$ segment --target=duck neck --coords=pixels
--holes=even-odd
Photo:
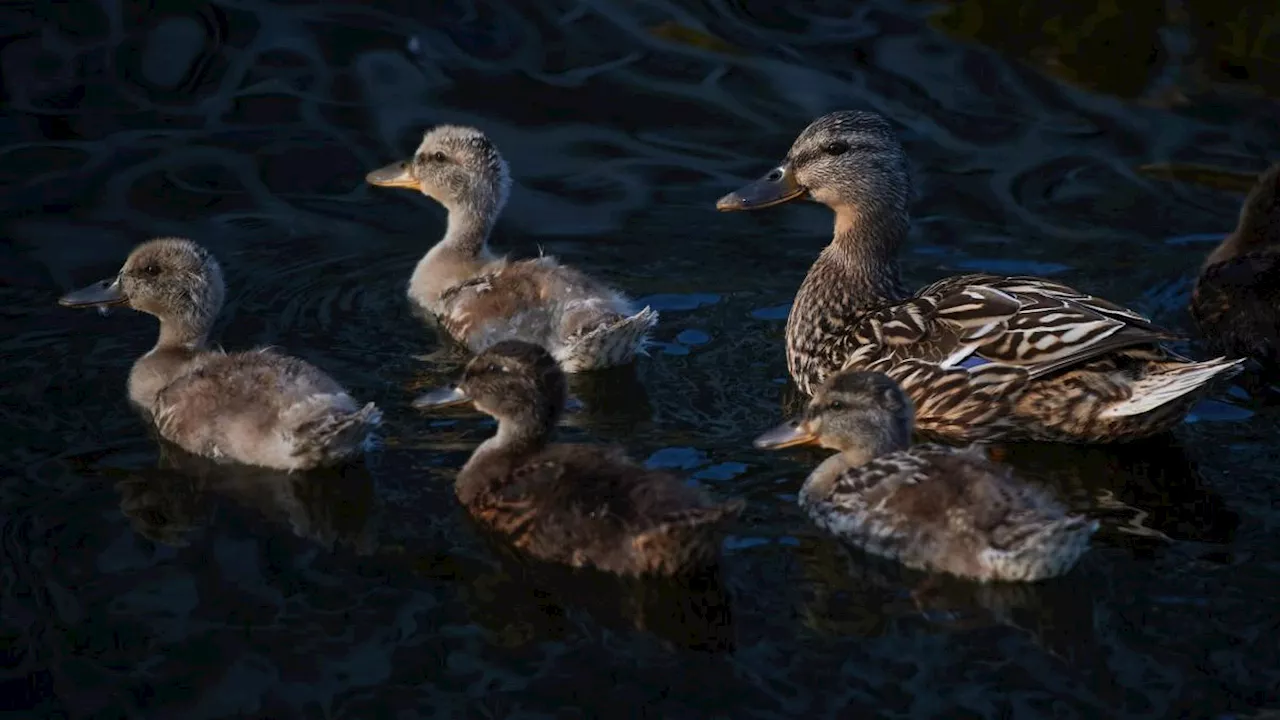
[[[409,295],[416,303],[432,312],[440,312],[441,297],[450,289],[474,277],[482,267],[493,259],[486,244],[497,215],[492,208],[470,204],[455,204],[448,207],[447,229],[444,237],[431,248],[418,263],[410,280]]]
[[[547,445],[553,438],[556,420],[553,414],[538,412],[531,408],[526,412],[518,415],[499,418],[497,432],[481,444],[473,454],[471,462],[483,461],[494,456],[523,457],[537,452]]]
[[[489,208],[473,204],[460,204],[449,206],[446,234],[433,250],[439,248],[452,254],[470,259],[480,257],[488,252],[487,242],[495,220],[494,213]]]
[[[905,213],[884,211],[862,212],[849,208],[838,208],[836,212],[835,230],[832,242],[823,252],[823,258],[842,281],[842,286],[856,307],[863,311],[899,302],[908,295],[901,280],[897,255],[907,231],[908,219]]]
[[[189,324],[172,320],[161,320],[159,337],[152,352],[167,351],[182,351],[197,352],[206,349],[210,329],[207,325],[202,323],[200,327],[194,327]]]
[[[897,252],[906,234],[908,217],[904,209],[869,205],[856,210],[851,207],[836,208],[836,221],[833,239],[812,266],[796,296],[788,318],[786,333],[789,369],[801,390],[811,395],[824,377],[842,364],[851,348],[843,347],[850,340],[848,329],[869,311],[894,304],[908,296],[900,277]]]
[[[149,414],[155,413],[154,402],[157,395],[175,379],[187,371],[191,363],[207,346],[208,329],[196,329],[179,322],[162,320],[160,335],[153,349],[137,360],[132,368],[129,379],[129,395],[134,404]]]

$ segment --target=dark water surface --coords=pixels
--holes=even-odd
[[[1033,272],[1078,285],[1184,328],[1187,288],[1200,259],[1235,221],[1240,192],[1141,170],[1155,163],[1209,164],[1234,173],[1258,172],[1280,152],[1280,18],[1265,3],[1195,0],[1143,3],[965,0],[961,2],[462,2],[11,2],[0,3],[0,223],[0,388],[4,471],[0,483],[0,716],[22,718],[810,717],[1075,718],[1255,717],[1280,703],[1278,412],[1237,396],[1203,405],[1173,439],[1122,449],[1013,447],[1010,461],[1103,523],[1093,550],[1067,579],[1031,587],[983,587],[925,577],[850,551],[813,528],[794,503],[797,487],[820,453],[758,453],[749,441],[790,403],[780,334],[787,304],[830,230],[830,214],[814,206],[718,216],[714,199],[774,164],[809,119],[835,108],[876,108],[901,126],[918,181],[915,223],[904,269],[913,285],[964,270]],[[727,543],[723,574],[692,587],[626,583],[524,566],[478,535],[452,497],[452,474],[493,425],[471,411],[429,416],[408,407],[415,391],[449,380],[462,362],[412,316],[403,289],[415,261],[442,232],[443,211],[423,197],[364,186],[363,173],[411,151],[425,125],[471,123],[488,131],[511,162],[516,184],[495,245],[522,256],[543,249],[609,279],[663,311],[654,350],[634,368],[576,379],[568,436],[624,441],[633,452],[750,503]],[[126,310],[106,317],[56,307],[59,293],[114,273],[134,243],[168,233],[196,238],[221,258],[231,289],[218,337],[228,349],[273,343],[312,361],[387,411],[384,443],[364,467],[294,478],[203,464],[157,445],[125,403],[127,368],[154,341],[155,320]]]

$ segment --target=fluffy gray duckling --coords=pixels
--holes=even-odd
[[[59,304],[70,307],[104,307],[122,304],[160,319],[160,333],[155,346],[133,364],[128,383],[129,398],[154,424],[161,437],[196,455],[288,471],[338,464],[360,454],[382,414],[372,402],[362,406],[333,378],[303,360],[265,349],[230,354],[209,346],[208,335],[224,301],[225,287],[219,263],[205,248],[185,238],[158,238],[135,247],[116,276],[60,297]]]
[[[414,189],[442,204],[449,213],[446,233],[418,263],[407,287],[411,301],[437,318],[448,334],[475,354],[506,338],[544,345],[567,373],[628,364],[642,351],[659,314],[647,306],[638,311],[623,293],[549,256],[515,261],[493,255],[488,246],[489,235],[507,200],[510,186],[509,168],[494,144],[478,128],[443,125],[428,130],[413,157],[368,173],[366,179],[371,185]]]

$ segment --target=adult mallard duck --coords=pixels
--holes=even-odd
[[[627,364],[642,350],[659,315],[649,307],[637,310],[624,294],[548,256],[516,262],[491,254],[488,237],[507,200],[510,184],[508,165],[488,137],[476,128],[445,125],[428,130],[413,157],[370,172],[366,179],[371,185],[415,189],[440,203],[449,211],[446,235],[427,252],[414,269],[407,291],[412,302],[438,318],[447,333],[475,354],[506,338],[545,345],[567,373]]]
[[[1206,259],[1192,293],[1190,311],[1206,343],[1214,352],[1252,358],[1260,364],[1265,377],[1272,380],[1280,371],[1280,162],[1263,173],[1249,193],[1242,207],[1237,227]]]
[[[895,559],[914,569],[943,572],[980,581],[1036,581],[1067,573],[1087,549],[1098,522],[1068,513],[1049,493],[1018,481],[1008,469],[991,462],[979,448],[959,449],[941,445],[911,446],[913,404],[897,383],[882,373],[846,370],[829,375],[808,404],[804,415],[758,437],[754,445],[767,449],[814,443],[838,451],[809,474],[798,497],[800,504],[818,525],[875,555]]]
[[[129,398],[155,425],[159,435],[194,455],[283,470],[300,470],[339,464],[359,454],[382,415],[372,402],[361,407],[338,382],[307,362],[266,349],[229,354],[209,347],[208,336],[224,300],[225,290],[220,264],[201,246],[183,238],[158,238],[135,247],[116,276],[60,297],[60,304],[71,307],[103,307],[122,304],[160,319],[160,333],[155,346],[134,363],[128,380]]]
[[[1086,443],[1130,440],[1164,431],[1179,423],[1212,379],[1235,374],[1241,360],[1188,361],[1159,344],[1175,337],[1138,313],[1058,283],[1036,277],[971,274],[948,277],[910,295],[901,284],[896,255],[908,231],[909,170],[906,155],[888,122],[876,113],[844,111],[821,116],[800,134],[782,163],[761,179],[717,201],[719,211],[756,210],[808,196],[836,212],[834,238],[811,267],[796,296],[785,327],[789,373],[803,392],[810,395],[827,375],[842,368],[883,371],[900,383],[916,405],[916,425],[926,434],[958,441],[1029,439]]]
[[[745,503],[738,499],[717,503],[702,491],[665,472],[649,469],[629,459],[621,447],[550,442],[566,399],[565,376],[549,353],[540,346],[518,341],[504,341],[490,347],[469,362],[457,386],[431,392],[414,401],[419,408],[469,403],[498,421],[497,433],[479,445],[457,476],[456,495],[478,521],[508,539],[515,547],[541,560],[625,575],[679,575],[713,566],[718,556],[722,527],[739,514]]]

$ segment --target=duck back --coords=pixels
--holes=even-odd
[[[669,474],[645,468],[627,458],[619,447],[578,444],[554,444],[526,457],[483,456],[468,464],[459,475],[458,496],[479,521],[507,537],[518,548],[540,559],[628,575],[677,575],[713,564],[718,553],[721,525],[739,514],[744,504],[739,500],[716,504],[706,494]]]
[[[372,427],[380,422],[380,413],[372,403],[361,407],[336,381],[305,361],[266,350],[235,353],[205,353],[194,358],[187,370],[158,392],[150,408],[160,435],[189,451],[206,456],[285,470],[302,469],[339,462],[361,451]]]

